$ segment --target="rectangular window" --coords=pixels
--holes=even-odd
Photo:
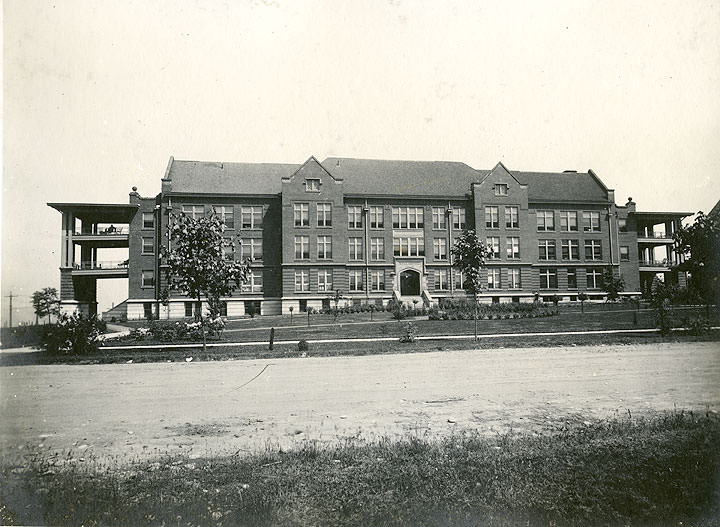
[[[241,259],[249,259],[252,261],[262,260],[263,256],[263,248],[262,239],[256,238],[244,238],[240,240],[241,255]]]
[[[263,291],[263,278],[261,270],[252,270],[248,275],[248,281],[241,286],[241,291],[245,292],[258,293]]]
[[[557,289],[557,274],[555,269],[549,268],[545,268],[539,270],[540,278],[540,288],[545,289]]]
[[[462,272],[456,270],[453,274],[454,276],[454,289],[459,290],[463,290],[464,288],[464,277],[462,273]]]
[[[382,270],[370,270],[370,290],[377,292],[385,290],[384,271]]]
[[[447,260],[448,255],[447,254],[447,240],[444,238],[435,238],[433,241],[433,252],[435,260]]]
[[[586,268],[587,289],[597,289],[601,288],[602,284],[602,270],[595,268]]]
[[[554,211],[545,211],[537,210],[537,231],[555,231],[554,216]]]
[[[506,228],[516,229],[519,228],[519,207],[515,206],[505,206],[505,216]]]
[[[567,274],[568,288],[571,289],[577,289],[577,273],[575,268],[568,268],[567,270]]]
[[[488,289],[500,289],[500,268],[490,268],[487,273],[488,279]]]
[[[328,270],[319,270],[318,273],[318,292],[328,292],[333,290],[333,284],[332,271]]]
[[[184,313],[185,317],[192,317],[193,315],[193,308],[194,302],[189,301],[185,301],[184,304]]]
[[[349,270],[349,291],[354,292],[362,291],[363,289],[362,271],[358,270]]]
[[[144,318],[149,320],[153,318],[153,306],[152,302],[144,302],[143,304],[144,314]]]
[[[295,203],[293,207],[294,211],[294,223],[295,227],[305,227],[309,226],[309,203]]]
[[[602,260],[602,249],[600,240],[585,240],[585,260]]]
[[[585,211],[587,212],[583,212],[583,228],[585,232],[600,232],[600,212],[589,212]]]
[[[436,291],[447,291],[449,288],[449,269],[437,269],[433,271],[435,288]]]
[[[201,219],[204,215],[204,205],[183,205],[182,210],[183,214],[192,218],[193,219]]]
[[[316,203],[317,217],[317,227],[332,227],[332,203]]]
[[[518,268],[511,268],[508,273],[509,283],[509,288],[514,289],[521,289],[521,270]]]
[[[295,271],[295,292],[307,292],[309,289],[309,271],[305,270]]]
[[[382,206],[371,206],[369,211],[370,219],[370,229],[384,229],[384,211]]]
[[[141,287],[146,288],[154,287],[155,283],[155,278],[153,270],[142,270],[141,275]]]
[[[424,239],[421,237],[402,237],[402,238],[393,238],[393,251],[395,256],[424,256]]]
[[[508,259],[519,259],[520,257],[519,240],[521,239],[518,237],[506,237],[506,250]]]
[[[446,216],[444,207],[432,207],[432,229],[439,230],[446,229]]]
[[[320,179],[306,179],[305,182],[305,188],[306,192],[319,192],[320,190]]]
[[[499,208],[496,206],[485,206],[485,216],[486,228],[499,228]]]
[[[556,260],[556,244],[555,240],[539,240],[538,244],[539,250],[539,260]]]
[[[317,258],[323,260],[332,259],[332,237],[327,235],[322,236],[317,236]]]
[[[494,188],[495,190],[495,195],[498,196],[507,196],[508,194],[508,184],[496,183]]]
[[[371,246],[370,256],[371,260],[377,261],[384,260],[384,239],[377,237],[375,238],[371,238],[370,241]]]
[[[566,232],[578,232],[578,220],[577,211],[560,211],[560,219],[561,231]]]
[[[142,215],[142,228],[145,229],[153,229],[154,227],[154,213],[152,212],[143,212]]]
[[[580,260],[579,249],[579,240],[562,240],[561,244],[562,250],[562,260]]]
[[[618,219],[618,228],[619,232],[627,232],[627,220],[625,219]]]
[[[452,226],[454,230],[464,230],[466,227],[466,213],[465,209],[461,208],[452,209],[452,218],[453,224]]]
[[[153,254],[154,252],[154,239],[151,237],[142,237],[142,254]]]
[[[263,212],[262,206],[248,206],[244,207],[241,207],[241,224],[243,229],[257,229],[262,228]]]
[[[422,207],[392,207],[392,213],[393,229],[419,229],[424,227],[424,212]]]
[[[358,229],[362,228],[362,206],[347,206],[348,222],[348,228],[353,229]]]
[[[353,237],[348,239],[349,245],[349,260],[363,260],[363,255],[362,238],[358,237]]]
[[[620,261],[629,261],[630,259],[629,250],[629,246],[620,246],[619,250],[620,256]]]
[[[295,249],[295,259],[300,260],[309,259],[309,236],[295,236],[295,241],[294,245]]]
[[[227,301],[221,301],[220,304],[220,316],[227,317],[228,308],[228,304]]]
[[[491,259],[500,259],[500,249],[499,251],[500,237],[486,237],[486,245],[488,249],[492,251],[488,257]]]
[[[214,206],[213,208],[214,212],[218,217],[224,224],[227,229],[234,229],[234,208],[231,206],[226,206]]]

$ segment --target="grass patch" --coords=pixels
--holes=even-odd
[[[166,456],[155,461],[123,465],[79,461],[71,456],[36,456],[25,469],[4,469],[3,485],[7,516],[21,522],[43,521],[55,525],[311,525],[326,526],[364,525],[421,526],[454,525],[530,526],[621,525],[719,525],[720,422],[715,415],[677,412],[648,418],[618,418],[590,423],[565,431],[540,435],[503,434],[490,439],[469,433],[438,441],[419,439],[366,443],[353,440],[330,448],[311,444],[291,452],[269,452],[240,457],[193,459]]]

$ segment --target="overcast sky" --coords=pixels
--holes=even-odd
[[[14,322],[33,319],[28,297],[43,286],[59,287],[60,214],[45,205],[50,201],[126,203],[133,184],[146,196],[156,195],[168,158],[228,161],[300,163],[311,155],[394,159],[455,160],[486,170],[502,160],[509,169],[550,171],[594,169],[622,204],[632,195],[641,210],[708,211],[720,197],[720,5],[708,1],[528,2],[292,1],[50,1],[8,0],[4,2],[4,72],[2,240],[2,324],[7,323],[9,291],[16,293]]]

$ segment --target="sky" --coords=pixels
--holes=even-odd
[[[168,158],[218,161],[301,163],[311,155],[391,159],[462,161],[478,169],[490,169],[500,160],[511,170],[561,171],[593,169],[623,204],[631,195],[641,211],[708,211],[720,198],[720,3],[707,1],[403,1],[261,1],[5,0],[3,11],[2,211],[1,324],[7,325],[9,292],[14,294],[13,324],[34,319],[29,296],[41,287],[59,287],[60,213],[46,206],[46,202],[93,202],[126,203],[132,186],[145,196],[157,195]],[[101,303],[121,302],[127,290],[103,285]]]

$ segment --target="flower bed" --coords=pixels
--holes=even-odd
[[[539,302],[531,303],[509,303],[477,304],[477,310],[478,318],[484,320],[500,320],[522,318],[531,318],[546,317],[557,315],[557,311],[553,311],[550,304]],[[441,299],[438,306],[430,309],[428,314],[430,320],[470,320],[474,319],[476,307],[472,300],[465,299],[455,300]]]

